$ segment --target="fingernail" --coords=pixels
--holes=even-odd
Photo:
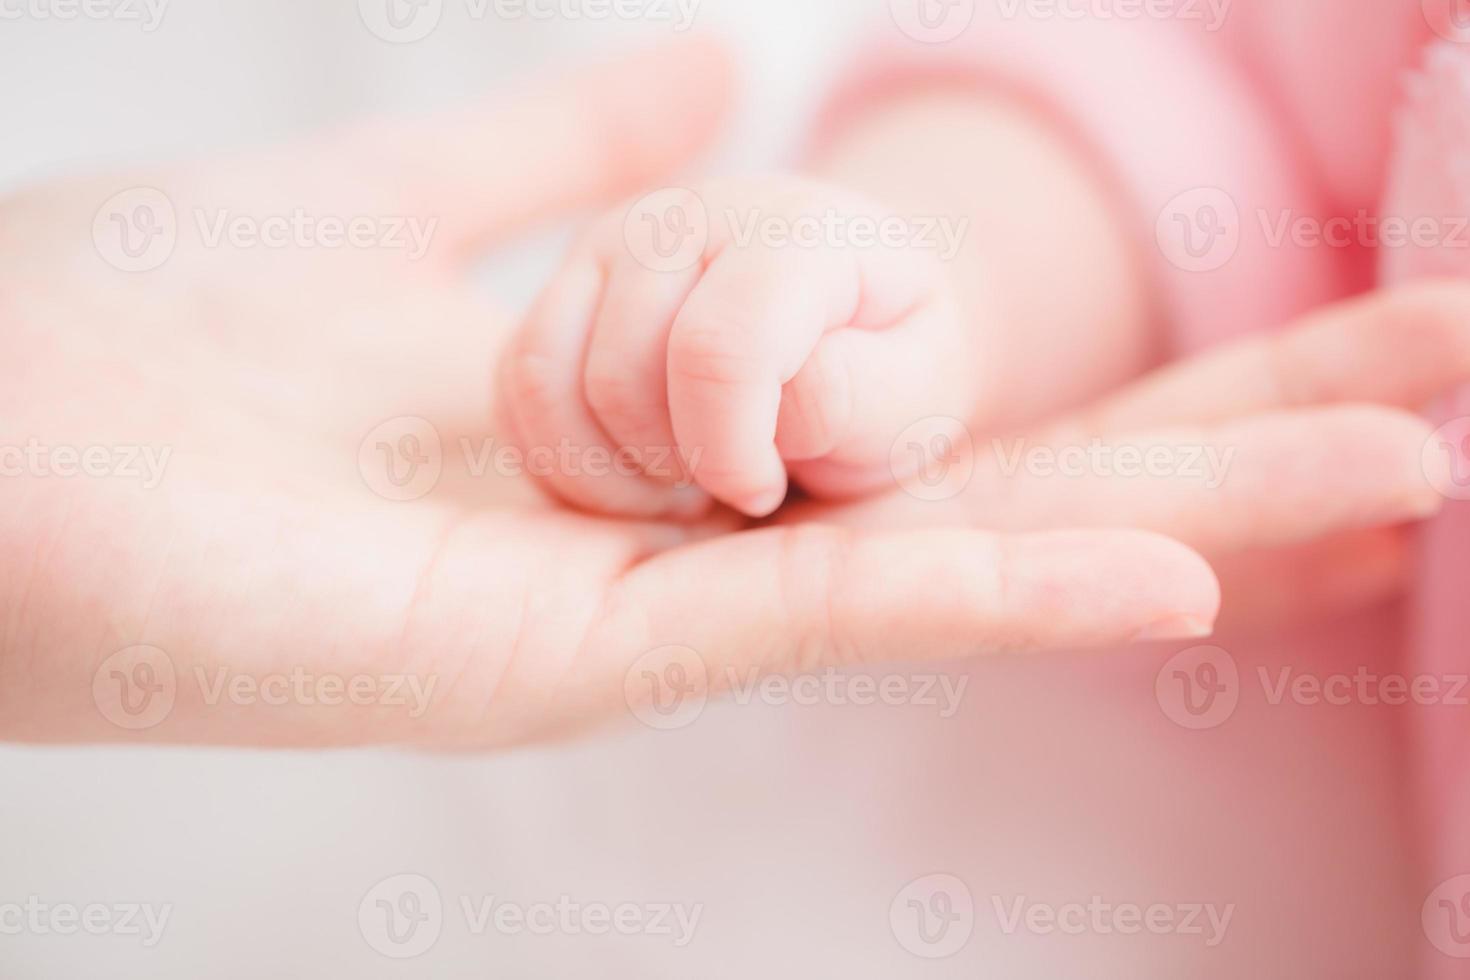
[[[692,486],[677,487],[673,490],[668,512],[669,517],[676,520],[692,520],[701,518],[707,515],[713,506],[713,499],[700,488]]]
[[[1435,516],[1443,510],[1446,500],[1437,490],[1432,490],[1412,495],[1406,502],[1405,510],[1412,519],[1427,519]]]
[[[787,497],[787,487],[778,487],[747,499],[738,509],[754,518],[763,518],[769,516],[781,507]]]
[[[1431,489],[1426,491],[1403,496],[1390,504],[1372,509],[1363,516],[1362,523],[1366,526],[1375,526],[1397,524],[1426,520],[1438,514],[1443,508],[1446,499],[1437,492]]]
[[[1157,621],[1142,630],[1133,638],[1133,642],[1156,642],[1206,638],[1214,632],[1212,624],[1197,617],[1188,615],[1178,615]]]

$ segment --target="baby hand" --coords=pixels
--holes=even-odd
[[[524,450],[543,459],[537,470],[560,496],[588,509],[636,517],[698,516],[716,499],[752,517],[764,517],[782,505],[791,478],[815,496],[840,497],[876,492],[926,465],[925,452],[895,445],[902,433],[927,419],[969,420],[976,415],[979,384],[973,337],[962,321],[947,278],[945,237],[934,234],[935,220],[904,219],[846,192],[796,178],[765,178],[659,192],[600,221],[576,248],[537,303],[503,363],[505,408]]]

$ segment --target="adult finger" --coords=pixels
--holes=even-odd
[[[350,155],[354,173],[366,162],[411,213],[438,216],[439,230],[460,254],[507,237],[548,216],[616,199],[678,169],[714,137],[730,106],[733,84],[731,61],[721,45],[711,39],[680,39],[557,79],[514,82],[486,106],[422,118],[357,125],[334,143],[334,152]]]
[[[975,465],[968,483],[944,500],[930,501],[904,492],[842,508],[815,506],[794,512],[792,520],[817,519],[865,527],[952,524],[1017,532],[1053,527],[1124,527],[1148,530],[1174,537],[1210,556],[1289,545],[1338,532],[1420,520],[1435,513],[1444,501],[1432,486],[1422,453],[1430,427],[1404,411],[1373,406],[1342,406],[1258,415],[1227,424],[1090,438],[1083,429],[1051,431],[1046,439],[996,440],[978,460],[961,460],[951,465]]]
[[[1155,535],[1129,531],[1078,531],[1019,536],[951,530],[875,533],[805,524],[722,537],[660,556],[626,574],[607,607],[614,611],[594,628],[586,648],[605,652],[587,682],[611,686],[642,665],[656,677],[667,663],[678,663],[679,682],[698,692],[718,692],[740,677],[872,664],[928,662],[984,654],[1101,647],[1142,639],[1185,639],[1208,635],[1218,611],[1218,585],[1207,563],[1183,545]]]
[[[1470,377],[1470,284],[1439,280],[1382,291],[1314,311],[1283,332],[1236,343],[1160,371],[1089,411],[1081,420],[1090,430],[1104,432],[1183,422],[1207,422],[1276,409],[1354,400],[1415,409]]]

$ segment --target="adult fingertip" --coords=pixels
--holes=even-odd
[[[785,501],[788,494],[788,485],[780,485],[749,495],[731,505],[753,519],[763,519],[775,513]]]
[[[714,506],[714,499],[698,487],[690,486],[680,486],[674,488],[670,493],[666,514],[669,519],[681,521],[690,521],[699,520],[709,515]]]
[[[1191,615],[1178,615],[1166,617],[1147,626],[1135,635],[1134,642],[1157,642],[1199,639],[1211,636],[1214,631],[1213,623]]]
[[[1131,624],[1130,635],[1158,640],[1199,638],[1210,634],[1219,615],[1222,601],[1219,580],[1212,566],[1201,554],[1181,542],[1155,532],[1131,531],[1123,532],[1080,532],[1105,536],[1096,541],[1112,559],[1107,564],[1108,585],[1117,603],[1125,604],[1135,621]]]
[[[1152,545],[1166,555],[1171,570],[1163,574],[1160,584],[1168,594],[1167,598],[1173,601],[1176,614],[1180,619],[1193,619],[1212,628],[1220,613],[1222,598],[1220,583],[1214,569],[1208,560],[1196,550],[1175,539],[1150,532],[1138,532],[1152,539]]]
[[[609,161],[619,176],[638,185],[660,177],[711,143],[729,116],[736,89],[736,71],[732,57],[722,42],[711,36],[687,36],[633,53],[613,66],[603,105],[645,104],[647,112],[639,117],[616,111],[598,114],[615,121],[620,130],[609,135],[606,150],[614,159]]]

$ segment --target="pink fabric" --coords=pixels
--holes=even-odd
[[[1399,76],[1434,35],[1429,22],[1449,17],[1425,15],[1456,0],[1234,0],[1218,33],[1189,18],[1155,20],[1024,15],[1025,6],[1003,0],[978,0],[974,22],[958,40],[945,44],[885,41],[868,52],[836,104],[835,115],[897,85],[950,76],[1004,88],[1052,114],[1092,148],[1141,218],[1137,231],[1144,246],[1157,254],[1156,226],[1182,194],[1217,189],[1228,195],[1238,212],[1241,243],[1229,262],[1208,272],[1189,271],[1167,261],[1157,264],[1159,289],[1183,352],[1274,325],[1330,299],[1371,287],[1375,277],[1372,257],[1357,249],[1283,248],[1273,241],[1266,224],[1284,214],[1322,219],[1376,209],[1382,198]]]
[[[1286,214],[1322,220],[1363,214],[1404,218],[1470,215],[1470,42],[1470,22],[1452,0],[1235,0],[1220,33],[1208,33],[1199,22],[1084,20],[1014,16],[1015,5],[981,0],[974,26],[949,45],[889,44],[870,54],[837,106],[837,112],[897,86],[945,76],[1005,88],[1048,112],[1087,145],[1138,214],[1138,239],[1161,260],[1156,264],[1159,294],[1171,319],[1178,353],[1187,353],[1253,330],[1270,329],[1317,304],[1382,284],[1428,275],[1470,275],[1470,250],[1273,245],[1266,227]],[[1418,976],[1439,980],[1470,976],[1470,959],[1446,955],[1434,941],[1432,915],[1451,915],[1430,894],[1440,883],[1470,871],[1470,774],[1465,765],[1470,720],[1441,705],[1415,715],[1415,758],[1405,766],[1420,775],[1425,915]],[[1470,504],[1455,504],[1424,532],[1413,629],[1395,658],[1401,671],[1446,676],[1470,672],[1470,561]],[[1224,190],[1238,210],[1242,238],[1233,258],[1218,269],[1191,272],[1177,267],[1155,233],[1178,194],[1202,189]],[[1438,421],[1470,414],[1469,390],[1437,407]],[[1470,892],[1451,894],[1463,929],[1470,930]],[[1292,654],[1310,660],[1322,646],[1307,639]],[[1383,612],[1384,627],[1392,629],[1392,610]]]
[[[1162,261],[1156,264],[1160,298],[1175,326],[1181,349],[1194,349],[1259,326],[1273,326],[1348,289],[1348,269],[1320,250],[1283,251],[1272,247],[1257,215],[1286,211],[1320,215],[1329,203],[1301,149],[1265,107],[1231,52],[1239,45],[1216,34],[1200,34],[1177,22],[1034,18],[1008,15],[1002,0],[979,4],[974,24],[952,44],[885,43],[868,53],[833,114],[897,85],[949,76],[1003,88],[1062,120],[1094,153],[1142,219],[1137,228],[1141,246],[1158,255],[1156,225],[1176,201],[1188,209],[1202,192],[1223,191],[1238,212],[1241,241],[1231,260],[1207,275]]]

